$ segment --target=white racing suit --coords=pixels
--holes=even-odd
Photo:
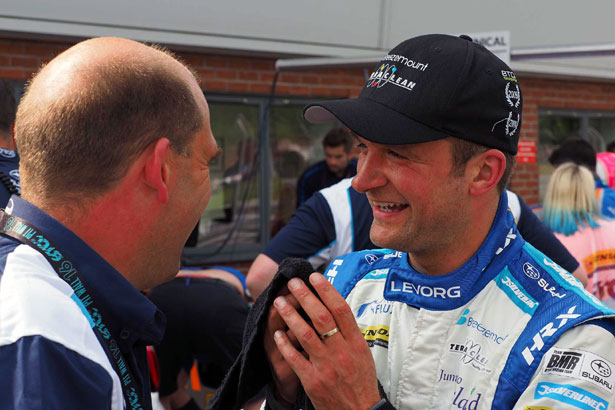
[[[409,265],[407,254],[390,250],[370,250],[352,253],[336,259],[330,264],[325,275],[349,303],[373,355],[379,378],[391,404],[397,409],[425,410],[430,409],[518,409],[522,410],[567,409],[599,410],[615,408],[614,388],[615,384],[615,314],[585,290],[576,279],[534,248],[519,235],[503,194],[494,222],[485,241],[473,257],[457,270],[443,276],[428,276],[418,273]]]

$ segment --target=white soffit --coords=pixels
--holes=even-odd
[[[615,43],[611,44],[598,44],[594,45],[515,49],[511,50],[511,68],[520,74],[533,75],[544,77],[579,79],[598,81],[615,81]],[[314,58],[282,59],[276,60],[276,69],[283,71],[294,71],[314,69],[357,68],[372,69],[381,59],[384,53],[360,57],[340,58]]]

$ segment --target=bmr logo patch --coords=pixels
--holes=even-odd
[[[366,254],[365,257],[364,257],[366,262],[371,265],[379,259],[382,257],[374,254]]]
[[[581,353],[574,352],[570,351],[563,351],[555,350],[551,356],[547,364],[545,369],[545,373],[557,373],[572,374],[577,366],[581,360],[583,356]]]

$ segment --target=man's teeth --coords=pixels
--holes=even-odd
[[[403,209],[408,206],[405,204],[398,204],[394,203],[382,202],[373,201],[373,204],[378,207],[381,211],[386,212],[395,212]]]

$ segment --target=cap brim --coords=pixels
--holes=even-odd
[[[423,124],[381,104],[367,99],[348,99],[322,102],[308,105],[304,110],[303,115],[306,120],[313,123],[320,123],[338,120],[359,136],[373,142],[392,145],[417,143],[437,140],[449,137],[449,134]]]

